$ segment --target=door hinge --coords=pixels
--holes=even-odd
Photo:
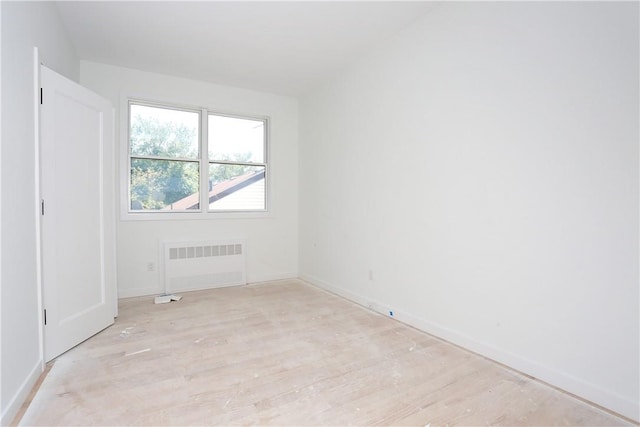
[[[42,106],[43,103],[43,88],[40,88],[40,102]]]
[[[44,311],[44,325],[47,325],[47,313],[45,308]]]
[[[43,198],[41,201],[41,215],[44,216],[45,214],[45,202]]]

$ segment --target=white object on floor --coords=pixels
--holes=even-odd
[[[161,295],[154,298],[154,304],[160,304],[167,303],[171,302],[171,295]]]
[[[154,302],[154,304],[159,304],[168,303],[174,301],[180,301],[182,298],[182,296],[171,294],[164,294],[159,296],[155,297]]]

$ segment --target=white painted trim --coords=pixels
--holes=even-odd
[[[281,272],[283,273],[264,274],[247,277],[247,284],[255,284],[257,283],[291,279],[297,279],[298,277],[297,273],[287,272]]]
[[[163,292],[163,286],[159,283],[157,286],[140,288],[136,288],[121,290],[118,291],[118,299],[150,296],[157,295]],[[287,272],[282,273],[268,274],[247,277],[247,285],[251,285],[264,282],[268,282],[282,280],[297,279],[298,277],[297,273]],[[236,286],[244,286],[242,285],[233,285]],[[159,264],[159,269],[162,268]],[[215,287],[210,289],[216,289]]]
[[[208,138],[208,113],[206,109],[202,108],[200,110],[199,148],[201,153],[199,166],[200,180],[199,188],[200,202],[200,211],[206,211],[209,207],[209,192],[203,190],[208,188],[209,177],[208,146],[209,143]],[[206,162],[203,160],[206,158]]]
[[[42,216],[40,215],[41,203],[41,176],[40,153],[40,93],[41,83],[40,79],[41,71],[41,64],[38,47],[34,47],[33,51],[34,57],[34,96],[33,100],[34,104],[34,149],[35,197],[35,203],[34,208],[36,212],[35,228],[36,244],[36,283],[37,295],[38,317],[39,326],[38,330],[39,348],[39,355],[41,362],[41,369],[44,370],[44,326],[43,307],[44,303],[43,298],[42,261],[42,235],[41,231],[42,221]]]
[[[109,187],[110,199],[112,204],[111,208],[112,214],[111,224],[112,230],[111,241],[112,263],[111,267],[114,281],[113,285],[114,289],[113,296],[113,313],[114,319],[118,317],[119,313],[118,300],[118,286],[117,281],[118,275],[117,252],[118,212],[117,208],[118,200],[118,195],[116,189],[116,184],[115,180],[117,172],[117,158],[115,152],[118,141],[116,130],[116,121],[117,119],[115,106],[112,106],[111,112],[112,118],[112,126],[111,133],[112,137],[111,146],[109,153],[112,169],[112,178]]]
[[[367,298],[309,275],[301,275],[300,279],[312,285],[347,299],[366,308],[397,320],[408,325],[461,347],[520,372],[533,377],[560,389],[635,421],[639,421],[640,403],[572,376],[548,366],[542,365],[525,357],[477,340],[471,337],[438,324],[392,308],[385,304]],[[393,316],[389,314],[392,310]]]
[[[29,394],[44,370],[43,367],[42,359],[39,359],[29,374],[25,379],[18,389],[15,395],[11,398],[0,419],[0,426],[10,425],[13,420],[28,397]]]

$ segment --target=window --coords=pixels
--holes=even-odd
[[[153,211],[161,211],[181,209],[176,203],[185,198],[195,196],[196,204],[195,209],[199,209],[200,163],[200,112],[170,109],[131,103],[130,108],[130,125],[129,136],[130,158],[130,210]]]
[[[265,121],[259,120],[224,116],[209,114],[208,119],[209,194],[209,209],[214,211],[225,210],[265,210],[265,175],[266,171],[265,154]]]
[[[267,205],[266,190],[267,162],[266,147],[267,119],[223,115],[207,111],[158,105],[135,101],[129,101],[129,193],[129,214],[152,213],[164,214],[172,212],[197,213],[256,211],[266,211]]]

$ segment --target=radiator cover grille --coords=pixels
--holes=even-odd
[[[164,279],[165,288],[168,293],[184,291],[198,290],[246,284],[245,258],[246,242],[241,239],[232,239],[234,240],[212,241],[163,242]]]

